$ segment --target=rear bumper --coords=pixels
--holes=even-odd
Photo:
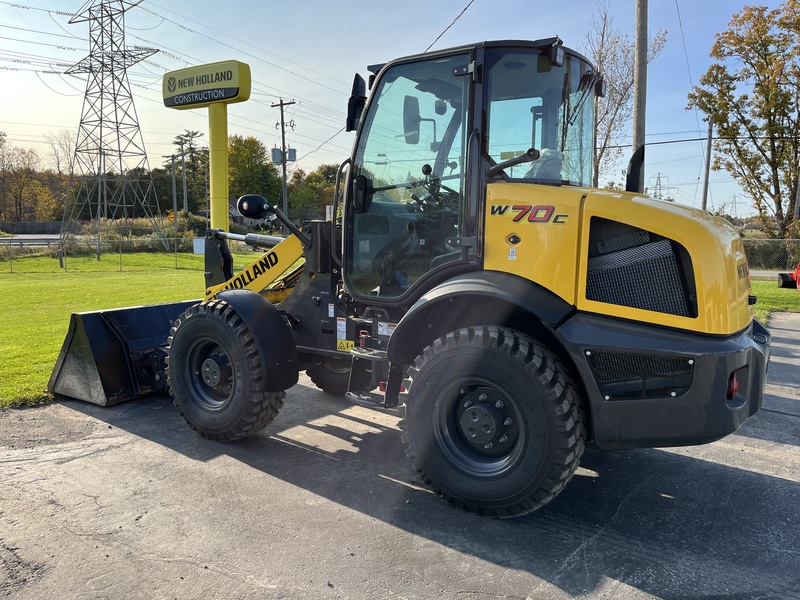
[[[602,448],[664,447],[702,444],[719,439],[735,431],[761,407],[768,363],[770,333],[756,320],[745,331],[727,337],[700,335],[579,313],[562,325],[556,333],[568,350],[583,382],[591,416],[590,420],[594,441]],[[728,399],[731,373],[736,373],[738,392]]]

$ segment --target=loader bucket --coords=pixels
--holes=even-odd
[[[191,306],[200,302],[193,300],[166,304],[78,313],[71,314],[69,329],[47,387],[48,392],[105,406],[140,397],[154,392],[165,392],[164,362],[167,342],[172,322]]]
[[[796,281],[792,279],[791,275],[788,273],[778,273],[778,283],[779,287],[784,288],[793,288],[797,286]]]

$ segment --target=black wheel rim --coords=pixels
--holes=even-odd
[[[434,416],[434,432],[437,445],[451,463],[477,477],[493,477],[503,475],[513,469],[520,462],[528,437],[519,409],[513,398],[490,382],[474,380],[467,384],[451,385],[444,389],[439,398]]]
[[[233,377],[233,368],[228,354],[225,350],[217,341],[210,338],[199,338],[191,346],[187,354],[188,362],[184,371],[187,384],[193,398],[207,410],[216,411],[223,409],[228,403],[232,397],[234,388]]]

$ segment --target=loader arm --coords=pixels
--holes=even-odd
[[[280,301],[288,292],[302,269],[303,244],[295,235],[284,239],[261,255],[246,267],[223,282],[206,288],[204,301],[212,300],[221,291],[235,289],[245,289],[259,293],[265,293],[273,303]],[[233,239],[243,241],[255,246],[261,246],[257,240],[253,243],[253,236],[240,236],[214,230],[207,238],[206,258],[221,264],[227,263],[225,256],[216,256],[221,254],[218,240]],[[207,263],[206,278],[213,278],[215,271],[219,272],[220,268],[209,267]],[[208,247],[210,241],[212,248]]]

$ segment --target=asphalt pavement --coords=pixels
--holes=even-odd
[[[57,244],[60,238],[59,234],[18,234],[7,237],[0,237],[0,245],[17,246],[21,247],[30,246],[48,246]]]
[[[576,476],[553,502],[536,513],[513,520],[494,520],[467,514],[440,501],[415,477],[404,455],[396,413],[354,406],[320,392],[303,376],[276,420],[263,432],[237,444],[208,442],[190,431],[167,398],[153,398],[105,408],[69,400],[40,408],[0,412],[0,595],[22,600],[86,598],[347,598],[358,599],[433,598],[447,600],[612,598],[624,600],[646,598],[728,600],[800,598],[800,314],[775,314],[768,323],[774,337],[764,407],[735,434],[712,444],[687,448],[603,451],[589,446]]]

